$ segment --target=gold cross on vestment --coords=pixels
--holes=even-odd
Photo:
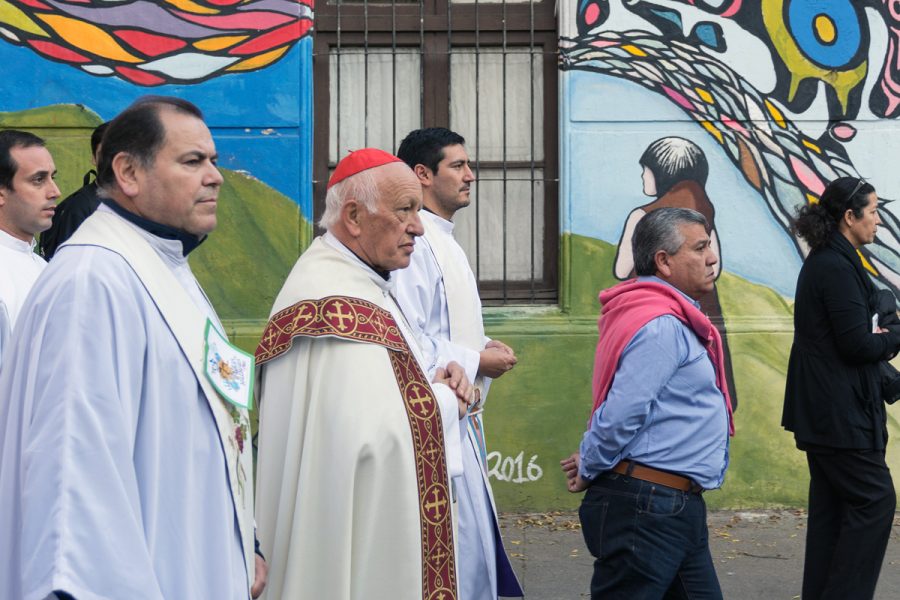
[[[417,385],[410,390],[409,399],[410,403],[416,411],[426,414],[429,412],[427,407],[423,407],[423,405],[430,405],[432,400],[431,395],[426,392],[424,396],[419,393],[423,391],[421,386]]]
[[[296,330],[298,327],[301,320],[307,321],[312,318],[312,314],[307,312],[309,308],[308,306],[304,306],[300,311],[298,311],[291,323],[292,330]]]
[[[349,327],[343,322],[346,320],[354,321],[355,317],[353,312],[345,313],[341,310],[343,303],[339,301],[335,301],[333,305],[337,311],[328,311],[325,315],[328,319],[338,320],[339,322],[336,326],[342,331],[346,331]]]
[[[442,517],[442,511],[447,504],[447,500],[439,492],[437,487],[432,488],[432,501],[424,504],[426,511],[434,513],[436,521]]]
[[[428,445],[428,449],[425,452],[428,456],[431,462],[435,462],[435,455],[439,453],[440,451],[436,445],[432,442]]]
[[[441,564],[450,555],[441,549],[431,555],[430,560],[437,565]]]

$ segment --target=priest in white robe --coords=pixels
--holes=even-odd
[[[3,355],[27,296],[38,276],[47,263],[35,253],[35,235],[49,228],[60,191],[54,180],[56,170],[52,156],[45,146],[44,140],[28,132],[13,130],[0,131],[0,368],[3,363]]]
[[[431,366],[443,361],[454,360],[465,366],[468,376],[476,385],[476,401],[460,424],[464,472],[458,482],[460,600],[495,600],[499,597],[521,597],[523,593],[504,550],[486,464],[487,455],[482,415],[491,380],[513,369],[517,359],[512,349],[501,342],[485,337],[477,284],[464,251],[452,236],[455,212],[469,204],[470,186],[475,181],[462,136],[443,128],[428,128],[411,132],[401,143],[398,154],[416,173],[423,190],[422,220],[425,232],[408,268],[396,272],[398,301],[426,354],[426,360]]]
[[[330,180],[322,226],[328,230],[297,261],[277,299],[257,353],[261,382],[257,501],[258,536],[271,563],[267,599],[310,598],[337,600],[389,599],[394,600],[457,599],[456,553],[453,532],[453,495],[449,480],[462,471],[457,423],[472,397],[461,366],[451,363],[427,379],[419,349],[395,301],[391,272],[407,265],[422,230],[418,213],[422,192],[411,170],[395,157],[378,149],[357,150],[341,161]]]
[[[111,123],[104,139],[99,177],[105,203],[62,248],[40,278],[22,314],[0,377],[0,582],[0,598],[42,600],[46,598],[160,600],[209,598],[243,600],[259,594],[266,575],[263,561],[254,554],[251,450],[247,409],[235,395],[228,403],[218,390],[208,348],[212,342],[221,354],[229,356],[216,313],[192,274],[186,256],[216,225],[216,201],[222,178],[215,165],[215,145],[197,107],[176,98],[148,97],[138,100]],[[228,364],[238,370],[239,358]]]

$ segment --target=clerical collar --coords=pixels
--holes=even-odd
[[[112,199],[103,197],[102,202],[111,209],[119,216],[147,232],[162,239],[179,241],[182,245],[182,255],[186,257],[189,253],[198,247],[208,236],[204,236],[200,237],[182,230],[146,219],[125,209]]]
[[[34,238],[28,241],[16,237],[0,229],[0,245],[7,247],[13,250],[25,253],[33,252],[36,242]]]
[[[429,220],[437,226],[443,231],[448,234],[452,234],[454,227],[454,223],[448,220],[434,212],[424,207],[422,210],[426,212],[421,218]]]

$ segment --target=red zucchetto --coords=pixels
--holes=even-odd
[[[394,162],[403,162],[401,159],[389,153],[379,149],[371,148],[366,148],[353,151],[339,162],[331,177],[328,182],[326,190],[330,188],[337,183],[353,175],[366,170]]]

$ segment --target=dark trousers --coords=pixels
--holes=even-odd
[[[808,522],[802,592],[803,600],[869,600],[873,597],[892,526],[896,502],[894,488],[883,450],[871,451],[836,450],[832,452],[806,452],[810,475]]]
[[[706,507],[701,495],[686,492],[613,473],[599,475],[593,485],[587,490],[579,511],[583,534],[588,548],[595,559],[591,590],[591,599],[651,600],[664,599],[722,599],[722,594],[709,550]]]

